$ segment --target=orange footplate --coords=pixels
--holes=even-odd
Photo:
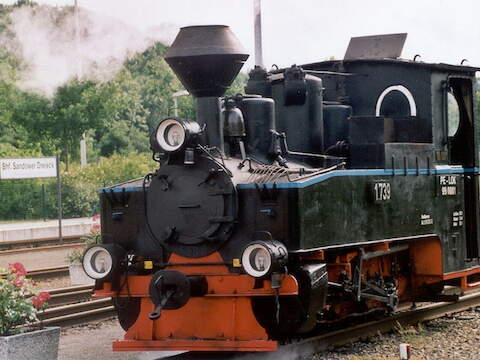
[[[235,351],[258,352],[276,351],[278,346],[277,341],[265,340],[237,341],[219,340],[206,340],[197,339],[193,340],[181,340],[141,341],[128,341],[130,340],[116,341],[113,344],[113,351],[179,351],[188,349],[190,351]]]
[[[226,273],[216,275],[206,275],[208,286],[208,293],[204,296],[190,298],[185,306],[175,310],[162,310],[161,317],[153,321],[149,319],[148,314],[156,308],[150,299],[148,291],[151,276],[128,276],[128,286],[123,286],[119,293],[113,293],[108,291],[110,284],[105,283],[104,288],[96,291],[96,296],[124,296],[141,297],[141,306],[139,315],[135,323],[128,329],[124,340],[113,342],[113,351],[156,351],[171,350],[208,351],[276,351],[278,343],[269,339],[265,330],[257,321],[252,309],[251,298],[257,296],[271,296],[276,293],[271,287],[271,283],[268,279],[263,281],[263,287],[255,288],[255,279],[247,275]],[[278,295],[296,295],[298,291],[298,285],[296,279],[290,275],[285,275]]]

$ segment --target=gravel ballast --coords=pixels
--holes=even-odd
[[[376,336],[351,344],[340,346],[330,351],[322,352],[308,359],[315,360],[399,360],[399,344],[404,343],[410,344],[412,349],[412,360],[475,360],[480,359],[479,349],[480,339],[480,308],[470,310],[437,319],[406,328],[399,327],[391,333]]]

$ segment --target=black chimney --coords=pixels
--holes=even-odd
[[[248,55],[228,26],[220,25],[209,25],[207,26],[191,26],[182,28],[165,56],[166,61],[176,74],[179,79],[188,91],[197,98],[197,122],[202,126],[206,123],[206,132],[205,141],[210,146],[215,146],[223,152],[223,131],[220,119],[220,103],[219,98],[223,95],[235,78],[246,60]]]

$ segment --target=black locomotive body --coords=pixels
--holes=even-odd
[[[221,98],[247,57],[232,33],[224,26],[184,27],[165,57],[189,92],[197,98],[197,122],[171,118],[162,121],[150,140],[154,156],[161,164],[156,172],[141,179],[101,190],[102,218],[102,244],[87,250],[84,260],[85,270],[96,278],[96,295],[115,297],[120,322],[127,332],[124,340],[114,343],[115,350],[160,350],[164,349],[258,351],[275,351],[278,340],[313,333],[325,324],[347,318],[352,313],[375,311],[393,312],[402,301],[454,299],[460,292],[474,286],[480,273],[479,251],[478,162],[474,85],[477,68],[373,57],[322,62],[269,71],[257,67],[251,72],[245,95]],[[443,291],[445,285],[454,286],[458,294],[446,295]]]

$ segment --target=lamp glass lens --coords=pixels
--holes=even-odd
[[[92,255],[91,263],[92,269],[96,272],[100,274],[108,273],[110,270],[112,266],[112,258],[110,254],[105,250],[99,250]]]
[[[108,276],[111,272],[113,267],[113,258],[109,251],[103,247],[99,246],[94,246],[86,250],[83,259],[83,267],[85,271],[88,276],[94,279],[101,279]]]
[[[270,253],[268,249],[262,244],[255,243],[250,245],[246,247],[242,255],[242,264],[244,269],[246,273],[254,277],[260,277],[264,276],[268,274],[272,267],[272,258]]]
[[[262,272],[269,269],[271,262],[271,260],[269,252],[264,248],[257,248],[252,251],[252,252],[250,256],[250,263],[252,267],[253,268],[257,271]]]
[[[185,132],[183,128],[177,123],[175,123],[170,125],[165,129],[164,136],[166,143],[172,147],[176,147],[179,145],[183,144],[185,137]]]
[[[179,121],[175,119],[166,119],[159,124],[156,135],[157,141],[158,144],[163,151],[170,152],[179,150],[184,144],[186,140],[187,135],[185,129]]]

